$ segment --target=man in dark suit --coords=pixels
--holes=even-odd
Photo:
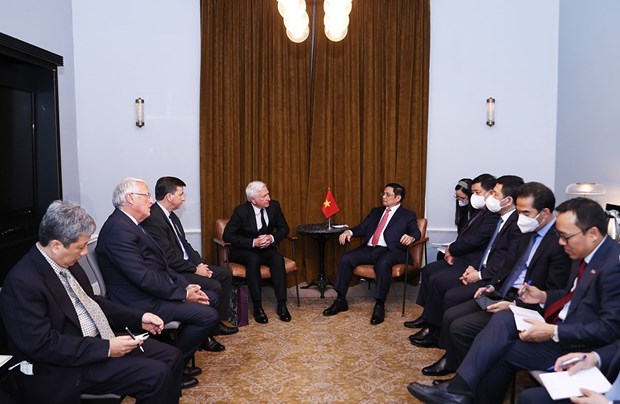
[[[523,284],[521,300],[527,304],[544,304],[546,322],[525,320],[532,325],[526,330],[518,331],[511,311],[494,314],[488,324],[476,338],[452,381],[434,387],[412,382],[408,387],[409,392],[424,402],[470,402],[475,395],[476,402],[487,403],[501,402],[516,370],[543,370],[552,365],[557,357],[577,349],[592,349],[606,345],[620,338],[620,245],[606,236],[607,226],[607,216],[599,204],[587,198],[577,198],[566,201],[557,207],[556,227],[561,245],[574,262],[566,289],[545,292],[534,286]]]
[[[563,371],[568,370],[568,373],[572,375],[582,370],[598,367],[612,384],[610,390],[603,395],[588,389],[580,389],[584,397],[559,400],[553,400],[544,387],[528,389],[521,393],[519,400],[519,404],[568,404],[572,402],[576,404],[601,404],[616,403],[620,402],[620,377],[618,377],[620,372],[620,339],[613,343],[589,353],[575,352],[567,354],[557,358],[554,367],[554,371]],[[564,362],[574,358],[582,358],[586,358],[573,365],[561,366]]]
[[[455,305],[447,302],[453,289],[447,292],[443,302],[445,311],[438,347],[446,349],[446,354],[435,363],[422,369],[423,374],[431,376],[441,376],[455,371],[469,349],[475,337],[489,321],[493,313],[505,310],[516,301],[518,305],[536,309],[517,300],[519,288],[527,281],[543,290],[553,290],[562,288],[566,285],[570,271],[571,260],[558,243],[553,212],[555,208],[555,198],[552,191],[541,183],[531,182],[523,185],[517,194],[516,209],[519,214],[518,225],[524,235],[520,240],[514,253],[515,257],[506,259],[508,264],[498,271],[489,284],[477,290],[468,301]],[[484,311],[474,299],[483,295],[492,297],[497,300]]]
[[[200,285],[202,290],[208,290],[217,294],[221,303],[217,308],[220,322],[216,334],[226,335],[238,332],[238,328],[228,322],[232,281],[232,275],[229,269],[207,264],[200,255],[186,239],[184,229],[179,218],[175,213],[183,204],[185,200],[185,183],[178,178],[166,176],[158,179],[155,187],[156,203],[151,206],[151,214],[141,224],[148,233],[157,243],[165,254],[169,267],[184,276],[188,282]],[[213,347],[224,347],[212,338],[210,342]]]
[[[286,276],[284,258],[276,247],[289,233],[289,227],[278,202],[270,198],[269,189],[262,181],[253,181],[248,184],[246,191],[247,202],[236,207],[223,233],[223,239],[232,244],[229,260],[246,266],[246,279],[253,304],[254,317],[257,322],[263,324],[267,323],[268,319],[262,307],[262,300],[260,266],[265,265],[269,267],[271,278],[277,301],[277,313],[281,321],[291,321],[291,316],[286,304],[287,299]]]
[[[128,177],[116,186],[113,195],[114,211],[105,222],[99,235],[96,251],[99,265],[106,282],[107,292],[110,299],[134,307],[155,312],[166,322],[181,321],[183,324],[178,333],[176,345],[182,351],[186,363],[190,360],[194,353],[214,331],[218,324],[218,315],[215,308],[219,303],[217,295],[209,291],[203,292],[198,284],[189,284],[186,279],[168,266],[164,253],[154,241],[139,224],[150,215],[150,209],[153,201],[147,185],[143,180]],[[198,381],[190,376],[201,373],[199,368],[191,368],[184,377],[184,386],[196,385]]]
[[[141,328],[157,335],[163,330],[163,320],[157,316],[134,307],[130,308],[94,295],[87,277],[77,261],[87,253],[87,244],[96,226],[94,221],[83,208],[72,202],[55,201],[50,206],[42,219],[39,229],[39,241],[15,266],[7,276],[0,295],[0,312],[9,337],[10,352],[18,368],[10,372],[13,395],[18,402],[31,403],[60,403],[79,402],[81,393],[102,394],[112,393],[135,396],[137,402],[160,403],[178,402],[183,365],[181,353],[177,348],[151,339],[144,341],[128,335],[115,336],[114,331],[121,331],[127,327],[135,332]]]
[[[350,241],[351,237],[363,237],[362,245],[356,249],[347,253],[340,259],[336,281],[334,288],[339,294],[333,304],[322,313],[327,317],[349,309],[346,296],[354,269],[357,265],[372,264],[376,273],[375,304],[370,323],[374,325],[383,323],[385,314],[384,304],[391,284],[392,266],[406,261],[405,257],[409,254],[407,247],[421,236],[417,223],[416,213],[401,206],[406,193],[404,187],[395,183],[388,183],[381,194],[382,202],[382,207],[373,208],[363,222],[357,226],[342,233],[339,238],[339,243],[343,244]]]
[[[443,304],[445,295],[452,289],[457,289],[460,302],[468,300],[483,283],[492,279],[496,272],[506,264],[506,260],[509,255],[509,247],[516,245],[522,234],[517,225],[518,214],[515,209],[516,195],[523,182],[521,177],[509,175],[499,177],[485,201],[486,206],[489,211],[500,215],[495,222],[495,229],[478,263],[470,263],[464,268],[461,259],[450,267],[440,264],[438,268],[431,268],[437,273],[429,275],[426,281],[426,286],[423,279],[421,290],[418,296],[418,304],[423,305],[425,309],[420,317],[427,323],[422,329],[409,337],[411,344],[422,347],[433,347],[437,346],[444,310]],[[430,268],[424,268],[421,273],[428,272]]]

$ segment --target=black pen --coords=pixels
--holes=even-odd
[[[125,327],[126,330],[129,334],[133,340],[136,340],[136,338],[134,334],[130,331],[128,327]],[[144,353],[144,350],[142,346],[140,345],[138,346],[140,350]]]
[[[585,360],[588,357],[585,355],[583,355],[579,357],[574,357],[565,361],[560,364],[560,367],[563,369],[568,366]],[[552,366],[547,369],[547,371],[552,371],[554,370],[554,366]]]

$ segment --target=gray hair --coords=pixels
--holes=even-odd
[[[66,249],[81,236],[90,236],[95,232],[96,224],[94,220],[83,207],[74,202],[57,200],[51,203],[43,217],[39,227],[39,241],[42,246],[46,246],[53,240],[58,240]]]
[[[251,201],[252,198],[256,197],[259,191],[263,189],[266,185],[264,182],[260,181],[253,181],[248,184],[246,188],[246,192],[247,200]]]
[[[119,208],[125,204],[125,195],[132,193],[138,192],[137,185],[140,182],[146,184],[144,180],[137,178],[129,177],[122,180],[115,188],[113,194],[112,201],[115,208]]]

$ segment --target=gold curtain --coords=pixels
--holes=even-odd
[[[338,44],[327,40],[323,31],[323,0],[306,0],[311,21],[316,10],[316,28],[305,42],[295,45],[286,36],[282,20],[277,10],[277,1],[235,0],[201,0],[202,43],[200,113],[200,160],[203,251],[214,253],[210,242],[215,219],[230,216],[234,207],[245,200],[244,188],[250,180],[261,180],[267,183],[273,199],[280,200],[293,235],[299,224],[326,222],[320,208],[329,185],[341,210],[331,220],[354,225],[362,221],[370,209],[380,203],[378,195],[386,182],[398,182],[408,190],[403,205],[424,216],[430,27],[430,0],[354,0],[348,35]],[[310,239],[306,244],[307,268],[302,268],[299,280],[309,282],[317,277],[316,246]],[[338,256],[343,252],[333,238],[326,246],[326,273],[333,281]]]

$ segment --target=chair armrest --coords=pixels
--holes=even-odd
[[[429,239],[429,238],[430,237],[426,236],[422,238],[413,242],[409,247],[413,247],[413,246],[422,244],[426,243]]]
[[[221,239],[214,237],[213,240],[214,243],[224,248],[229,247],[231,244],[227,242],[226,242]]]

